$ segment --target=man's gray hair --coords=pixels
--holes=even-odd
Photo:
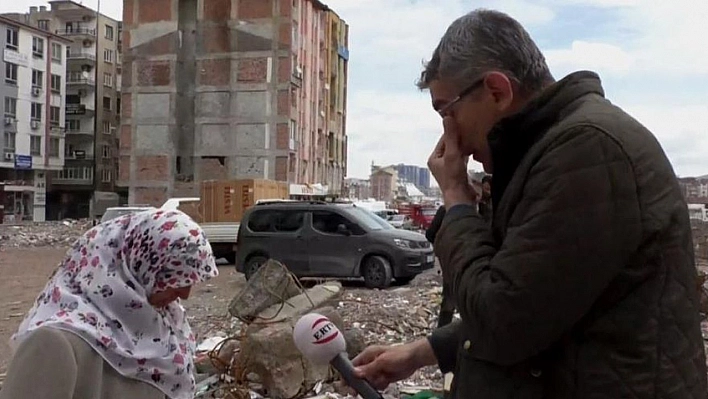
[[[421,89],[427,89],[433,80],[447,80],[463,86],[471,84],[485,73],[491,71],[497,71],[518,82],[522,91],[529,94],[539,90],[553,79],[543,55],[528,33],[519,22],[502,12],[483,9],[477,9],[457,19],[450,25],[434,51],[431,59],[425,66],[417,85]]]

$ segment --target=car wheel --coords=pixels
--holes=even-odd
[[[252,256],[247,262],[244,269],[244,273],[247,280],[250,280],[253,275],[258,271],[258,269],[266,263],[268,259],[262,256]]]
[[[363,274],[365,285],[369,288],[386,288],[391,285],[392,275],[392,269],[389,261],[383,257],[379,256],[372,256],[367,259],[363,268]]]

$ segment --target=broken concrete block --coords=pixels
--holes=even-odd
[[[341,329],[341,327],[335,323],[339,327],[342,332],[346,342],[347,348],[347,352],[350,359],[353,359],[366,348],[366,344],[363,333],[360,329]]]
[[[303,292],[297,284],[286,267],[281,263],[275,260],[268,260],[251,278],[248,282],[246,288],[239,292],[232,300],[229,305],[229,313],[233,316],[247,322],[253,321],[256,316],[265,309],[273,305],[281,303],[286,300]]]
[[[281,304],[276,304],[269,307],[262,311],[258,315],[258,319],[272,321],[272,322],[289,320],[298,318],[314,309],[318,308],[339,297],[342,293],[342,287],[340,282],[333,281],[317,285],[296,296],[291,297]]]
[[[258,375],[260,381],[268,392],[268,397],[277,399],[294,397],[300,392],[304,392],[311,389],[319,381],[325,380],[335,375],[328,365],[317,365],[304,358],[295,345],[292,336],[293,331],[297,318],[278,322],[272,324],[264,324],[254,328],[249,328],[246,337],[241,346],[240,359],[248,370]],[[344,324],[341,315],[332,307],[324,307],[313,310],[327,317],[339,328],[343,331]]]

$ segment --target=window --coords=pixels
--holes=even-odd
[[[104,49],[104,61],[110,63],[114,62],[113,61],[113,51],[109,49]]]
[[[33,37],[32,46],[33,56],[39,58],[43,58],[44,54],[44,39],[42,38],[37,37]]]
[[[12,97],[5,97],[4,102],[4,116],[12,117],[16,117],[17,103],[17,99]]]
[[[18,66],[15,64],[10,63],[6,63],[5,79],[6,83],[10,84],[17,85],[18,73]]]
[[[31,136],[30,137],[30,155],[37,156],[41,155],[42,137],[40,136],[33,135]]]
[[[111,155],[111,153],[110,146],[106,145],[103,145],[102,148],[102,157],[105,159],[110,159]]]
[[[57,137],[50,137],[49,142],[49,156],[52,157],[57,158],[59,157],[60,149],[60,139]]]
[[[52,74],[51,77],[51,89],[53,92],[60,93],[61,91],[61,76],[59,75]]]
[[[105,26],[105,38],[112,41],[114,38],[114,30],[112,26],[106,25]]]
[[[13,28],[7,28],[6,33],[6,48],[11,49],[17,51],[19,47],[19,33],[17,29]]]
[[[352,222],[340,214],[329,211],[316,211],[312,213],[312,225],[315,230],[321,233],[335,235],[341,234],[339,228],[343,225],[347,230],[357,235],[365,234],[364,232],[357,224]]]
[[[116,101],[116,113],[120,115],[121,111],[121,98],[117,98]]]
[[[52,61],[57,62],[61,64],[63,51],[62,50],[62,45],[58,43],[52,43]],[[68,46],[67,49],[68,51]]]
[[[110,134],[111,132],[111,127],[110,122],[106,121],[103,121],[102,124],[102,130],[104,134]]]
[[[81,127],[80,122],[80,120],[76,119],[67,119],[66,121],[66,125],[67,131],[80,131]]]
[[[112,175],[111,170],[107,169],[103,169],[102,172],[102,182],[105,183],[110,183],[111,181]]]
[[[248,228],[255,232],[295,232],[301,229],[304,223],[304,214],[302,211],[278,210],[261,210],[253,213],[248,222]]]
[[[60,117],[61,111],[60,107],[54,106],[50,106],[50,124],[53,126],[59,126],[60,122]]]
[[[109,73],[104,73],[103,82],[104,86],[111,87],[113,86],[113,75]]]
[[[39,29],[45,30],[49,30],[49,20],[38,20],[37,25]]]
[[[16,144],[16,134],[17,133],[5,131],[7,132],[4,132],[4,149],[6,150],[10,150],[14,152]]]
[[[104,96],[103,99],[103,106],[104,110],[111,110],[111,98],[107,96]]]
[[[43,86],[43,71],[35,70],[33,68],[32,73],[32,86],[38,88],[42,88]]]
[[[57,173],[57,179],[62,180],[93,180],[93,169],[90,167],[67,167]]]
[[[33,102],[32,104],[31,102],[31,118],[32,120],[41,121],[42,117],[42,104]]]

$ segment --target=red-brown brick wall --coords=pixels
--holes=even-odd
[[[290,115],[290,95],[288,90],[279,90],[277,96],[277,107],[278,115],[282,116],[286,115]]]
[[[137,82],[139,86],[166,86],[170,84],[171,78],[171,66],[170,61],[140,61],[137,66],[138,82]]]
[[[276,148],[279,150],[283,150],[288,149],[289,145],[289,128],[288,124],[277,124],[277,129]]]
[[[225,21],[229,20],[230,16],[231,8],[231,0],[204,0],[204,11],[203,15],[205,20],[216,21]]]
[[[289,46],[291,45],[292,35],[292,27],[291,23],[281,23],[279,27],[279,43],[284,46]]]
[[[292,14],[292,1],[290,0],[280,0],[280,4],[279,8],[281,17],[290,17]]]
[[[138,19],[139,23],[147,23],[172,20],[172,6],[173,0],[137,0],[139,3]]]
[[[133,19],[134,1],[136,0],[124,0],[123,3],[123,23],[126,27],[133,24]],[[126,48],[130,48],[127,45]],[[127,32],[127,28],[125,31]],[[124,42],[125,44],[125,39]]]
[[[198,61],[197,69],[200,73],[199,78],[199,84],[204,85],[229,85],[231,72],[230,69],[230,59],[209,59]]]
[[[225,166],[221,165],[219,160],[211,158],[197,158],[197,164],[199,168],[201,180],[222,180],[227,178],[227,172]]]
[[[167,156],[138,156],[136,159],[136,168],[137,180],[146,181],[163,181],[168,179],[169,175],[168,160]]]
[[[287,155],[282,157],[276,157],[275,168],[275,180],[280,181],[288,181],[288,159]]]
[[[273,14],[273,0],[239,0],[238,11],[238,18],[244,19],[270,18]]]
[[[143,205],[151,205],[157,207],[161,206],[167,199],[167,189],[154,187],[149,188],[145,187],[135,187],[135,203]]]
[[[230,30],[228,26],[224,25],[216,25],[214,26],[205,26],[202,28],[203,36],[204,51],[207,53],[222,53],[229,52],[231,48],[230,41]]]
[[[132,136],[131,132],[132,130],[130,125],[122,125],[121,128],[119,140],[120,144],[120,150],[130,150],[132,147]]]
[[[289,82],[291,77],[292,72],[291,59],[290,57],[280,57],[278,60],[278,82],[281,83]]]
[[[121,97],[121,117],[124,118],[131,118],[132,116],[132,95],[129,93],[124,93]]]
[[[175,52],[175,42],[177,39],[177,34],[169,34],[167,35],[161,36],[147,42],[139,47],[142,53],[147,54],[154,56],[171,54]]]
[[[266,82],[267,76],[267,58],[248,58],[239,60],[238,69],[238,82],[257,83],[262,83]]]
[[[129,182],[130,178],[130,156],[121,156],[119,164],[119,171],[118,182]]]

